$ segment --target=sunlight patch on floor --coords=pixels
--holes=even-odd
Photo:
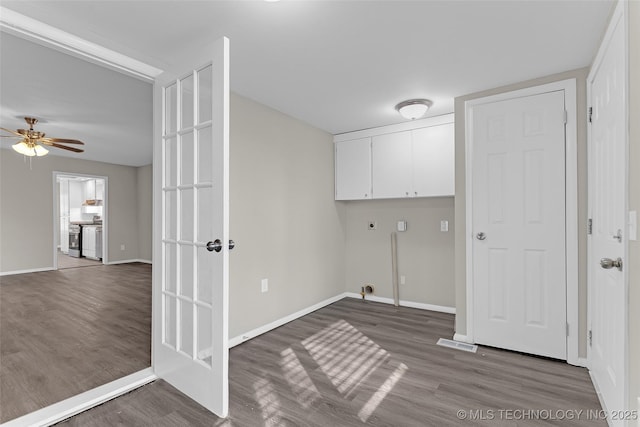
[[[253,384],[255,398],[259,405],[261,410],[263,419],[265,422],[264,426],[274,426],[279,425],[282,421],[282,414],[280,401],[273,385],[269,380],[262,378]]]
[[[380,387],[358,413],[358,417],[365,423],[375,410],[405,373],[409,368],[402,362],[399,367],[388,377],[384,384]]]
[[[280,365],[285,379],[289,385],[297,401],[306,409],[307,409],[321,396],[293,349],[288,348],[281,352],[281,356]]]
[[[387,359],[390,357],[389,353],[360,332],[346,321],[341,320],[305,340],[301,343],[318,364],[322,370],[339,392],[344,395],[348,394],[372,372]]]
[[[323,372],[336,388],[345,398],[349,399],[353,396],[373,393],[360,410],[358,416],[363,422],[367,420],[403,376],[408,369],[407,365],[394,363],[398,366],[386,379],[382,385],[373,391],[371,381],[367,381],[375,371],[381,373],[394,368],[389,366],[392,361],[390,353],[374,342],[350,324],[344,320],[340,320],[301,342],[304,347],[313,358]]]

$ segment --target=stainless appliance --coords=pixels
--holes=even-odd
[[[77,258],[81,257],[82,251],[82,229],[81,225],[71,223],[69,226],[69,251],[68,255]]]

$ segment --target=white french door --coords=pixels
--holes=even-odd
[[[473,306],[473,338],[476,343],[567,360],[567,310],[565,183],[565,91],[558,90],[550,92],[473,105],[469,115],[472,146],[472,226],[472,260]]]
[[[626,204],[627,190],[626,176],[627,172],[626,143],[627,122],[625,72],[626,66],[624,21],[619,10],[614,16],[600,55],[589,77],[590,104],[592,108],[589,143],[589,211],[592,222],[588,256],[589,276],[589,322],[590,326],[589,353],[591,373],[604,405],[609,413],[627,408],[625,367],[627,308],[625,273],[625,249],[627,242]],[[609,419],[611,426],[624,425],[624,421]]]
[[[229,246],[229,224],[229,46],[227,38],[216,41],[208,63],[196,68],[185,68],[184,74],[176,77],[162,76],[156,80],[154,104],[156,135],[156,167],[161,175],[161,187],[155,193],[160,212],[156,213],[157,226],[154,265],[159,271],[154,278],[153,301],[153,368],[156,374],[217,415],[225,418],[228,411],[228,269]],[[160,180],[156,174],[156,187]]]

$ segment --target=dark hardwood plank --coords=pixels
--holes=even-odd
[[[150,366],[151,342],[151,265],[133,262],[129,264],[76,268],[54,271],[0,277],[0,422],[4,422],[117,379]]]
[[[219,419],[166,383],[160,380],[70,419],[61,424],[71,426],[213,426],[236,427],[259,426],[536,426],[607,426],[603,420],[590,420],[585,412],[577,419],[511,419],[518,415],[504,410],[540,410],[559,411],[600,410],[600,405],[586,370],[562,362],[483,347],[475,354],[436,346],[439,337],[452,337],[454,316],[351,299],[344,299],[236,347],[230,351],[230,416],[226,419]],[[474,414],[485,419],[462,420],[456,415],[459,410]]]
[[[65,254],[58,250],[57,255],[58,269],[64,269],[71,268],[86,267],[102,265],[101,261],[89,259],[85,257],[73,257]]]

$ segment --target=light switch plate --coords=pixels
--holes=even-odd
[[[406,231],[407,229],[407,222],[403,220],[401,220],[397,222],[397,231],[402,232]]]
[[[443,232],[448,232],[449,228],[449,225],[447,220],[441,220],[440,227],[440,231]]]

